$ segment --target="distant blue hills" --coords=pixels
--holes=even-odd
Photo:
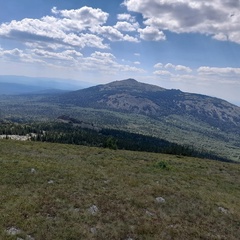
[[[86,82],[67,79],[45,78],[27,77],[23,76],[5,75],[0,75],[0,95],[5,95],[28,94],[43,94],[54,93],[77,90],[85,88],[91,86],[91,84]]]

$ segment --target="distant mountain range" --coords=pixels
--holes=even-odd
[[[91,86],[91,84],[86,82],[70,80],[68,79],[43,78],[31,77],[20,76],[8,75],[0,75],[0,95],[10,95],[23,94],[27,94],[31,93],[36,94],[56,93],[76,90]]]
[[[203,95],[198,94],[186,93],[179,90],[168,90],[160,87],[139,82],[133,79],[112,82],[108,84],[96,86],[59,95],[53,98],[52,100],[62,104],[70,104],[82,107],[101,109],[106,109],[114,111],[139,114],[149,116],[153,118],[161,119],[163,117],[174,115],[191,117],[191,118],[221,129],[229,131],[240,131],[240,108],[224,100]]]

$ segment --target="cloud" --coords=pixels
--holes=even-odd
[[[168,63],[164,65],[162,63],[158,63],[153,66],[153,67],[161,70],[157,70],[153,73],[156,75],[168,75],[168,74],[175,78],[185,77],[189,79],[197,78],[211,81],[211,79],[215,81],[229,81],[235,79],[234,81],[240,83],[239,78],[240,80],[240,68],[226,67],[217,67],[201,66],[196,69],[191,69],[190,67],[181,65],[175,65],[171,63]]]
[[[103,39],[93,34],[87,33],[86,34],[82,33],[78,35],[77,35],[73,33],[72,34],[68,34],[63,40],[63,45],[69,45],[73,47],[78,47],[82,48],[87,47],[93,47],[103,49],[109,48],[108,45],[107,45],[103,43]]]
[[[92,30],[94,33],[102,35],[103,37],[108,39],[109,40],[114,42],[115,41],[124,41],[135,42],[139,42],[139,40],[137,38],[130,36],[127,34],[126,35],[122,34],[119,30],[111,26],[97,26]]]
[[[6,60],[14,60],[12,61],[18,60],[22,58],[23,59],[28,55],[24,54],[24,53],[25,52],[17,48],[12,49],[8,50],[3,50],[5,49],[0,48],[0,57]]]
[[[202,66],[196,69],[192,69],[186,66],[180,65],[175,65],[171,63],[168,63],[164,65],[162,63],[158,63],[154,65],[154,67],[160,69],[153,72],[154,76],[159,76],[167,78],[169,82],[180,82],[183,84],[189,84],[195,86],[195,85],[208,86],[215,88],[216,84],[222,85],[221,84],[225,85],[229,84],[236,87],[234,88],[239,88],[240,84],[240,68],[224,67],[216,67]]]
[[[155,75],[154,80],[161,84],[162,87],[178,89],[181,89],[182,91],[199,93],[222,98],[235,103],[239,104],[238,95],[239,97],[240,83],[240,68],[224,67],[219,67],[201,66],[196,69],[191,69],[191,72],[181,71],[175,71],[175,67],[183,65],[175,65],[171,63],[164,65],[158,63],[153,66],[160,69],[153,72],[153,75]]]
[[[96,9],[89,7],[83,7],[79,9],[63,10],[58,10],[55,6],[52,10],[52,16],[44,16],[40,19],[26,18],[5,23],[0,24],[0,38],[12,40],[18,43],[18,48],[8,50],[0,49],[0,53],[1,63],[8,64],[6,63],[17,64],[23,69],[29,69],[35,65],[30,65],[38,62],[38,69],[43,69],[51,75],[55,68],[58,72],[54,74],[61,76],[60,72],[64,73],[64,75],[73,76],[86,73],[91,75],[95,72],[104,74],[110,76],[111,74],[116,75],[120,72],[127,75],[134,73],[144,73],[143,69],[139,68],[132,62],[128,64],[119,64],[115,57],[112,53],[102,51],[110,51],[110,43],[118,41],[139,42],[139,35],[137,31],[138,25],[134,17],[129,14],[118,15],[118,22],[113,26],[107,26],[107,22],[109,14],[100,9]],[[90,48],[86,52],[85,48]]]
[[[174,69],[176,71],[181,71],[188,72],[188,73],[192,72],[191,68],[187,67],[188,66],[178,65],[174,65],[170,63],[169,63],[164,66],[164,67],[168,69],[171,68],[169,69]]]
[[[1,48],[0,49],[0,56],[2,57],[6,56],[4,57],[19,57],[23,56],[23,51],[17,48],[9,50],[5,50]]]
[[[84,66],[85,70],[93,71],[93,69],[101,72],[108,75],[109,74],[117,74],[119,71],[124,72],[142,73],[146,72],[143,69],[128,65],[118,63],[114,55],[110,53],[95,51],[97,52],[92,53],[90,57],[85,58],[81,64]]]
[[[170,75],[172,74],[168,71],[164,70],[157,70],[156,72],[155,70],[153,74],[156,75]]]
[[[14,21],[0,25],[0,37],[5,38],[17,40],[23,43],[34,43],[43,46],[47,43],[51,44],[55,44],[55,46],[68,47],[77,47],[81,48],[88,47],[94,47],[102,49],[109,47],[103,43],[103,38],[92,34],[88,33],[77,32],[75,28],[74,21],[72,27],[68,27],[68,21],[50,18],[45,17],[39,20],[37,19],[24,19],[20,21]],[[83,27],[80,27],[79,31],[81,31]]]
[[[56,6],[52,9],[52,13],[59,15],[64,18],[67,18],[73,20],[77,20],[80,26],[90,27],[97,24],[97,25],[101,25],[105,23],[106,23],[107,20],[109,15],[108,13],[104,12],[100,9],[96,9],[89,7],[85,6],[79,9],[63,10],[57,10]]]
[[[131,15],[127,13],[122,13],[124,14],[119,14],[117,15],[117,19],[121,21],[127,21],[133,23],[137,22],[136,21],[135,17],[134,17]]]
[[[8,62],[17,62],[34,63],[43,63],[45,62],[40,59],[34,59],[30,53],[25,52],[22,50],[17,48],[6,50],[0,48],[0,56],[3,61]]]
[[[136,23],[123,22],[123,21],[121,22],[117,22],[114,27],[115,28],[121,31],[124,31],[128,32],[135,31],[139,28],[139,24],[135,22]]]
[[[171,63],[168,63],[164,65],[161,63],[156,63],[153,67],[161,70],[157,70],[152,73],[156,76],[165,76],[171,82],[179,82],[191,84],[203,85],[208,86],[216,84],[231,84],[237,87],[240,85],[240,68],[224,67],[216,67],[202,66],[196,69],[191,69],[190,67],[181,65],[175,65]]]
[[[19,21],[14,20],[8,23],[2,23],[0,26],[0,38],[13,39],[29,46],[34,43],[35,47],[43,48],[48,45],[52,45],[56,48],[81,48],[90,47],[102,49],[106,49],[110,47],[104,40],[113,41],[122,41],[137,42],[139,41],[137,37],[122,33],[121,31],[135,31],[137,34],[138,23],[134,22],[131,23],[127,22],[118,22],[115,26],[109,26],[105,25],[108,18],[109,14],[101,10],[85,6],[79,9],[63,10],[58,10],[55,6],[52,10],[53,16],[45,16],[40,19],[36,19],[26,18]],[[119,18],[123,18],[134,19],[127,15],[123,15]]]
[[[234,0],[211,0],[213,1],[205,0],[167,0],[140,0],[142,1],[134,0],[125,0],[124,3],[128,10],[140,13],[143,15],[145,25],[159,31],[163,31],[166,30],[177,33],[198,33],[212,36],[215,40],[228,40],[240,44],[240,1]]]
[[[166,37],[162,31],[160,31],[157,29],[153,27],[148,26],[146,28],[142,29],[140,29],[138,30],[140,34],[140,38],[147,41],[158,41],[165,40],[166,38]]]
[[[189,73],[192,72],[192,69],[186,66],[180,65],[175,65],[171,63],[168,63],[164,65],[162,63],[158,63],[153,66],[155,68],[160,68],[171,69],[175,71],[181,71]]]
[[[163,67],[168,69],[169,68],[175,68],[175,66],[173,64],[169,63],[168,63]]]
[[[120,72],[123,74],[141,73],[139,74],[146,72],[142,69],[132,65],[139,65],[139,62],[134,62],[130,65],[126,64],[120,64],[112,53],[108,52],[95,51],[88,56],[85,56],[80,52],[73,49],[52,51],[47,51],[44,49],[35,49],[21,50],[17,48],[13,49],[7,50],[0,48],[0,57],[2,62],[11,62],[11,64],[14,62],[21,64],[27,63],[29,64],[38,63],[38,67],[41,68],[42,67],[54,69],[62,69],[61,71],[67,71],[67,75],[71,73],[77,72],[81,73],[88,72],[92,74],[93,72],[100,73],[110,76],[111,75],[116,75]],[[27,66],[30,67],[30,65]]]
[[[74,50],[68,50],[61,52],[51,52],[43,50],[36,49],[32,51],[32,54],[36,57],[44,58],[47,59],[60,60],[73,61],[77,59],[77,58],[81,58],[83,55],[81,53]]]
[[[202,66],[197,69],[197,72],[202,75],[229,75],[227,76],[234,75],[238,75],[239,78],[240,76],[240,68],[236,68],[228,67],[224,68],[214,67]]]
[[[220,41],[227,41],[228,40],[228,36],[226,34],[222,33],[219,33],[215,34],[212,38],[217,40]]]
[[[118,22],[113,26],[106,25],[109,14],[100,9],[96,9],[89,7],[83,7],[79,9],[65,10],[58,10],[55,6],[52,10],[52,16],[45,16],[39,19],[26,18],[18,21],[14,20],[0,25],[0,38],[11,39],[15,40],[22,48],[17,48],[8,50],[0,49],[0,56],[2,61],[9,62],[17,62],[20,64],[29,63],[40,63],[39,67],[49,69],[53,68],[60,69],[61,67],[66,69],[70,72],[88,72],[92,74],[92,72],[110,74],[116,74],[120,72],[125,73],[143,73],[144,70],[135,66],[138,62],[131,62],[129,64],[120,64],[112,53],[103,51],[111,51],[110,46],[110,42],[120,41],[139,42],[137,29],[138,25],[133,16],[126,14],[118,15]],[[92,47],[89,52],[82,49]],[[131,32],[131,35],[122,32]]]
[[[158,63],[154,65],[154,68],[162,68],[163,66],[163,64],[162,63]]]
[[[181,65],[176,65],[175,68],[176,71],[181,71],[188,72],[188,73],[192,72],[191,68]]]

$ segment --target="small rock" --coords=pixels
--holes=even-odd
[[[32,174],[36,173],[36,170],[33,168],[31,168],[31,172]]]
[[[90,232],[95,235],[96,233],[97,235],[97,229],[95,227],[91,227],[93,228],[90,228]]]
[[[109,180],[104,180],[104,183],[107,184],[111,181]]]
[[[80,208],[74,208],[73,211],[76,212],[80,212]]]
[[[55,182],[53,180],[49,180],[48,183],[49,184],[53,184]]]
[[[165,199],[161,197],[157,197],[156,200],[157,203],[164,203],[165,201]]]
[[[226,214],[228,213],[228,210],[222,207],[218,207],[218,210],[223,213]]]
[[[26,240],[35,240],[35,238],[31,237],[33,236],[27,235]]]
[[[7,234],[12,235],[16,235],[21,233],[21,230],[16,228],[17,227],[12,227],[6,230]]]
[[[97,206],[95,205],[93,205],[88,209],[91,214],[93,215],[97,214],[99,210]]]
[[[149,216],[154,216],[155,214],[147,210],[144,212]]]

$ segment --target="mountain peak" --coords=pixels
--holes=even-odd
[[[121,80],[128,83],[138,83],[138,81],[132,78],[127,78],[129,79]]]
[[[118,80],[111,82],[108,84],[106,85],[136,85],[140,83],[141,82],[139,82],[136,80],[132,78],[127,78],[129,79],[119,80]]]
[[[151,92],[164,91],[165,89],[158,86],[140,82],[132,78],[130,78],[123,80],[119,80],[108,83],[109,84],[102,85],[102,90],[111,90],[113,89],[133,91],[135,92],[138,91],[138,92],[141,91],[145,92],[146,91]]]
[[[220,99],[213,98],[202,95],[182,92],[179,90],[168,90],[161,87],[140,82],[130,78],[120,81],[116,81],[106,84],[88,88],[65,94],[59,101],[69,104],[76,104],[77,106],[104,109],[108,109],[120,112],[124,111],[125,112],[146,115],[155,118],[160,118],[170,116],[179,116],[187,119],[191,118],[197,121],[203,122],[220,129],[229,129],[229,131],[233,131],[232,129],[239,131],[238,129],[240,125],[240,108]]]

